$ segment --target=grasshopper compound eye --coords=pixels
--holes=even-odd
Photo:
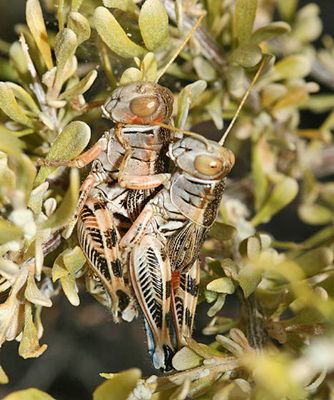
[[[159,106],[159,100],[154,96],[145,96],[147,97],[142,96],[134,99],[130,102],[130,109],[133,114],[139,117],[144,118],[152,116],[157,110]]]
[[[197,171],[204,175],[211,176],[209,177],[214,176],[220,173],[223,169],[223,162],[215,157],[214,157],[207,155],[200,155],[195,158],[194,165]]]

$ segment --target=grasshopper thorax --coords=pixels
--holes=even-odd
[[[184,172],[193,177],[202,180],[220,180],[229,174],[235,162],[235,157],[231,150],[221,146],[217,143],[213,141],[208,141],[208,144],[195,138],[187,137],[170,146],[169,153],[170,158],[174,161],[177,167]]]
[[[171,117],[173,109],[173,95],[170,90],[156,83],[150,82],[136,82],[115,89],[112,94],[107,100],[102,108],[105,117],[119,123],[128,124],[139,124],[148,125],[161,122],[168,122]]]

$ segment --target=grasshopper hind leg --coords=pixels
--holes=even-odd
[[[93,288],[96,287],[96,283],[100,282],[106,294],[101,295],[101,287],[99,297],[92,290],[92,294],[101,299],[101,303],[107,306],[112,312],[115,322],[119,322],[120,320],[131,321],[137,314],[135,303],[130,287],[125,281],[123,268],[120,259],[119,246],[119,235],[112,215],[109,211],[106,203],[98,199],[92,198],[88,198],[78,217],[78,237],[80,245],[86,257],[92,273],[90,278],[91,280],[89,287]]]
[[[176,342],[170,307],[171,295],[171,272],[170,265],[165,246],[161,241],[154,236],[148,234],[143,236],[139,245],[134,246],[131,252],[129,261],[131,282],[144,317],[144,321],[148,344],[148,348],[154,367],[161,370],[166,371],[171,369],[171,360],[176,350],[175,342]]]
[[[176,327],[177,337],[179,348],[187,344],[187,338],[191,338],[192,334],[195,312],[197,304],[198,293],[198,289],[200,278],[200,268],[199,261],[197,260],[187,272],[182,272],[176,271],[172,272],[173,295],[172,296],[172,309],[175,327]]]

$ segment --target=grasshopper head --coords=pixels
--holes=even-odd
[[[110,98],[107,100],[102,108],[104,116],[116,122],[127,124],[138,124],[149,125],[158,122],[168,121],[171,117],[173,109],[173,95],[170,90],[155,83],[149,82],[136,82],[118,88],[114,90]]]
[[[178,168],[192,176],[198,179],[209,180],[220,180],[229,174],[235,162],[235,157],[231,150],[221,146],[217,143],[213,141],[208,141],[209,145],[208,147],[204,142],[192,137],[187,137],[170,146],[169,155],[172,160],[174,160]]]

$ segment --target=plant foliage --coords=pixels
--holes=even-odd
[[[241,166],[228,183],[219,217],[204,245],[201,284],[201,300],[210,304],[208,311],[210,321],[203,332],[211,337],[211,345],[205,345],[191,340],[173,359],[174,373],[161,377],[144,378],[138,369],[103,375],[106,380],[93,394],[94,400],[185,399],[326,399],[334,397],[333,364],[334,293],[333,240],[334,186],[332,182],[334,153],[331,132],[334,127],[334,96],[329,92],[334,86],[334,47],[332,38],[323,37],[323,47],[316,51],[312,43],[320,37],[322,28],[318,7],[311,3],[299,9],[295,0],[256,1],[252,0],[221,1],[121,0],[64,0],[52,1],[26,0],[26,25],[17,26],[18,41],[8,46],[1,42],[0,83],[0,277],[0,345],[15,339],[19,342],[18,351],[23,358],[39,357],[48,347],[43,342],[42,309],[52,307],[52,297],[64,294],[72,305],[79,306],[81,281],[86,272],[85,260],[74,235],[66,242],[61,235],[76,206],[80,182],[79,170],[60,167],[38,167],[38,159],[67,161],[77,157],[96,137],[91,138],[91,128],[102,135],[99,106],[117,85],[140,80],[153,81],[172,56],[199,15],[205,14],[205,19],[177,60],[168,69],[161,81],[176,93],[175,125],[188,128],[203,121],[212,121],[219,130],[231,119],[264,53],[272,55],[228,139],[228,144],[234,151]],[[271,233],[272,219],[287,207],[306,225],[313,225],[315,233],[302,241],[281,240],[291,227],[287,225],[279,240]],[[300,127],[301,109],[328,114],[319,127]],[[9,394],[5,400],[47,400],[52,398],[34,388]],[[240,299],[240,315],[234,319],[223,316],[225,301],[230,295]],[[42,8],[57,19],[57,30],[47,30]],[[87,62],[86,43],[96,48],[97,60]],[[8,376],[0,369],[0,381],[7,384]],[[330,93],[319,93],[319,83]],[[274,14],[283,20],[273,22]]]

